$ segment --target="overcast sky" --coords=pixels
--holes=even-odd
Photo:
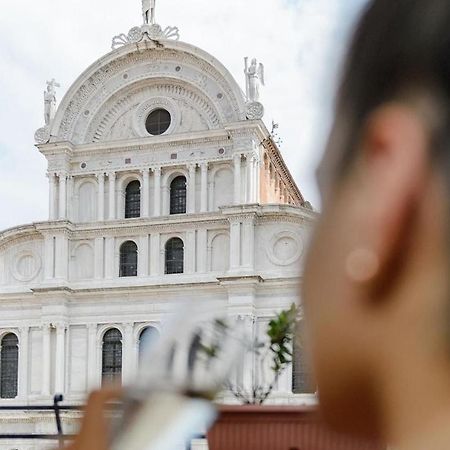
[[[314,178],[314,171],[322,152],[330,122],[332,101],[342,54],[350,32],[366,0],[157,0],[157,23],[179,26],[182,40],[202,48],[221,60],[237,79],[240,85],[244,87],[243,60],[244,56],[257,57],[266,66],[266,87],[263,93],[263,101],[266,107],[265,122],[269,128],[273,118],[279,125],[279,134],[283,141],[281,151],[302,192],[318,208],[320,203]],[[48,209],[48,189],[45,159],[34,146],[34,131],[43,125],[43,92],[46,79],[56,78],[61,84],[58,94],[59,100],[83,70],[101,56],[110,51],[111,38],[141,23],[141,0],[2,0],[0,20],[0,171],[0,229],[47,219]]]

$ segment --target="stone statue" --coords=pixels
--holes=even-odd
[[[250,103],[259,102],[260,98],[260,86],[265,85],[264,72],[264,65],[260,63],[259,66],[256,58],[252,59],[250,67],[248,61],[249,57],[245,57],[245,62],[246,88],[247,99]]]
[[[149,24],[153,25],[155,22],[155,16],[156,0],[142,0],[142,4],[144,23],[145,25],[149,25]]]
[[[56,110],[56,88],[61,86],[53,78],[51,81],[47,81],[47,89],[44,93],[44,108],[45,126],[49,126],[54,117]]]

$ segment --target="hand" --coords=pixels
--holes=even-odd
[[[82,423],[80,432],[74,442],[66,450],[108,450],[110,433],[109,424],[107,418],[105,417],[106,405],[110,402],[121,399],[122,391],[119,389],[110,388],[94,392],[90,395],[86,408],[84,417]]]

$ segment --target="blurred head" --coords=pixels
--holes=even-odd
[[[450,185],[450,3],[446,0],[373,0],[369,5],[357,29],[348,56],[336,105],[336,116],[325,157],[317,173],[323,199],[323,210],[311,245],[304,282],[304,304],[321,404],[326,418],[340,428],[375,435],[389,432],[393,399],[415,397],[439,384],[438,376],[450,378],[450,318],[448,201]],[[414,407],[413,400],[404,409]]]

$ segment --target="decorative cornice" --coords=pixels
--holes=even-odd
[[[261,142],[268,155],[272,163],[275,167],[279,175],[282,179],[285,184],[289,189],[289,193],[293,196],[297,206],[302,206],[305,204],[305,200],[293,178],[282,156],[280,151],[275,143],[271,137],[267,137]]]
[[[148,150],[152,152],[183,147],[197,147],[201,145],[213,144],[230,146],[230,140],[234,141],[240,138],[251,138],[262,140],[269,133],[261,121],[246,122],[237,122],[229,124],[223,129],[200,131],[186,132],[173,135],[165,135],[149,137],[135,138],[125,141],[114,141],[79,144],[75,145],[67,141],[63,141],[40,145],[38,147],[41,152],[47,157],[54,156],[62,152],[66,154],[80,157],[111,154],[117,153],[122,154],[125,152],[144,151]]]

